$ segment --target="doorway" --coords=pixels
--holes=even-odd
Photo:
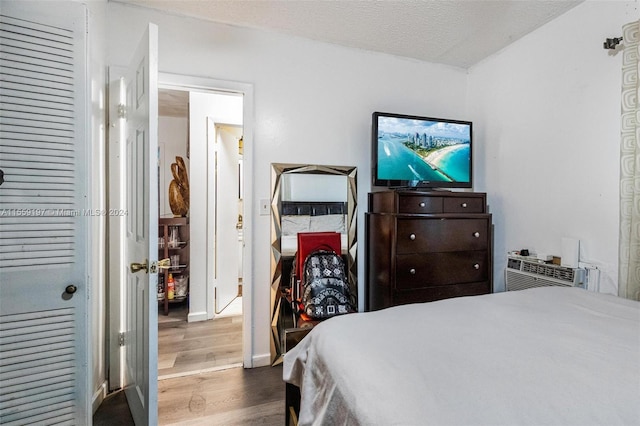
[[[209,148],[208,174],[209,178],[209,224],[215,224],[208,236],[208,246],[212,248],[209,258],[210,265],[207,278],[214,286],[214,317],[226,312],[236,312],[240,306],[237,300],[242,297],[243,221],[243,181],[242,177],[243,151],[243,125],[219,123],[212,117],[207,117],[207,141]]]
[[[213,93],[233,95],[242,99],[243,155],[242,169],[243,181],[243,232],[246,237],[252,235],[252,182],[250,178],[253,170],[253,88],[252,84],[174,74],[160,73],[158,77],[160,88],[188,94],[195,93]],[[124,387],[121,339],[125,312],[123,303],[125,287],[122,272],[125,268],[121,237],[125,231],[124,217],[111,217],[109,224],[109,243],[111,283],[109,287],[109,390],[115,390]],[[254,360],[252,334],[253,325],[252,298],[252,238],[243,238],[242,270],[243,286],[241,302],[242,308],[242,364],[246,369],[265,364],[262,357]],[[188,324],[213,319],[215,315],[214,306],[215,287],[207,282],[206,266],[190,270],[190,282],[202,284],[190,287],[189,307],[185,312]],[[110,144],[114,149],[109,150],[109,191],[110,207],[119,208],[123,207],[122,152],[124,144],[120,142],[122,135],[119,126],[109,132]],[[187,170],[191,173],[190,192],[197,194],[207,194],[207,161],[206,144],[198,146],[189,145],[189,156],[184,155],[189,164]],[[117,76],[124,75],[124,70],[110,66],[109,107],[110,117],[118,117],[119,103],[123,94],[121,82]],[[206,231],[190,233],[190,253],[201,253],[201,260],[190,258],[191,267],[201,261],[204,265],[208,257]],[[191,226],[197,225],[202,229],[207,230],[207,209],[191,205],[189,216]],[[208,196],[193,197],[196,203],[207,203]],[[154,338],[151,350],[155,359],[157,352],[157,342]],[[187,128],[184,132],[191,137],[192,130]],[[157,189],[164,194],[166,188],[160,189],[160,182]],[[189,105],[185,101],[183,107],[187,110]],[[193,178],[199,173],[202,179]],[[204,126],[206,132],[206,120],[202,119]],[[164,185],[168,185],[170,180],[165,180]],[[203,171],[196,172],[196,167]]]
[[[216,89],[159,83],[159,194],[161,215],[170,215],[167,192],[172,176],[169,166],[177,155],[184,158],[189,176],[191,196],[188,217],[190,232],[189,297],[182,303],[174,303],[168,312],[158,311],[158,374],[159,380],[233,367],[251,367],[244,362],[249,348],[244,347],[243,326],[246,322],[241,283],[243,274],[244,242],[240,240],[245,214],[242,197],[244,193],[243,128],[244,97],[242,93],[217,91]],[[224,290],[220,279],[221,263],[232,268],[235,273],[232,298],[228,287]],[[220,262],[220,252],[231,252],[217,249],[232,246],[237,247],[232,257],[227,256]],[[226,151],[235,155],[223,156]]]

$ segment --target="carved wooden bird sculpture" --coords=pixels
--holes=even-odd
[[[189,210],[189,199],[190,195],[189,186],[188,175],[184,161],[182,157],[176,155],[176,163],[171,163],[171,171],[174,179],[170,182],[169,189],[169,202],[172,213],[176,216],[186,216]]]

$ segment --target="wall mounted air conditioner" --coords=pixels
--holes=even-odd
[[[506,287],[506,291],[520,290],[537,287],[550,286],[585,287],[585,270],[582,268],[573,268],[550,264],[545,263],[534,259],[529,260],[519,256],[508,256],[507,267],[505,271]]]

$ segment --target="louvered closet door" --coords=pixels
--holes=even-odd
[[[0,11],[0,164],[5,180],[0,189],[0,425],[89,424],[89,393],[87,359],[87,242],[86,192],[87,188],[86,143],[85,9],[81,4],[70,2],[37,3],[29,1],[15,2],[3,0]]]

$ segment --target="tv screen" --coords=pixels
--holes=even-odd
[[[378,112],[374,112],[372,123],[372,146],[373,186],[398,187],[451,188],[472,188],[472,122]]]

